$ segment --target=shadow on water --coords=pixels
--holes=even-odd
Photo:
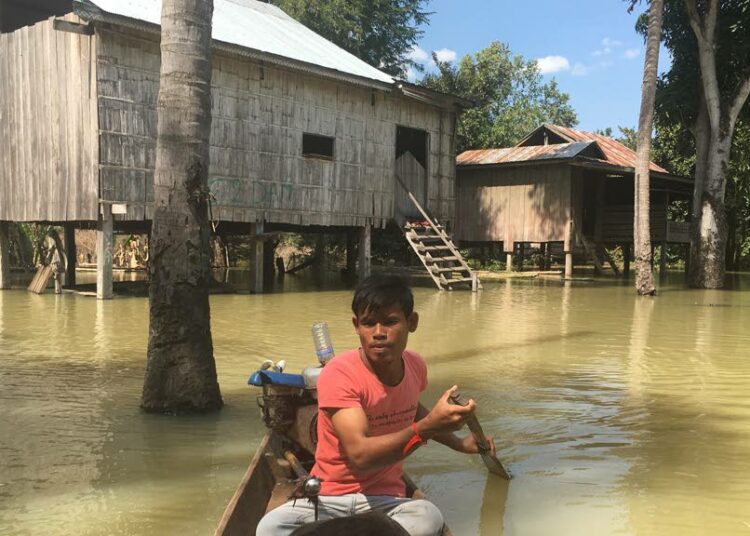
[[[481,354],[493,353],[499,350],[529,346],[535,346],[551,342],[567,339],[585,337],[593,334],[593,331],[581,330],[562,334],[553,334],[534,337],[521,342],[511,342],[504,344],[479,347],[451,352],[435,353],[430,356],[430,363],[452,362],[460,360],[473,358]]]

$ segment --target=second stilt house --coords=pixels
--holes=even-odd
[[[609,258],[606,247],[622,246],[626,272],[633,240],[635,152],[616,140],[605,136],[545,123],[528,135],[514,147],[465,151],[457,157],[456,238],[468,244],[502,244],[510,269],[513,251],[530,243],[539,245],[547,255],[554,246],[564,254],[565,276],[573,274],[574,257],[580,262],[591,259],[599,272],[607,261],[617,272],[617,265]],[[689,224],[672,205],[676,202],[688,203],[692,195],[693,181],[670,173],[651,162],[651,240],[665,251],[667,244],[687,245]],[[661,255],[663,263],[667,255]]]
[[[403,82],[369,65],[303,26],[275,6],[252,0],[214,0],[213,35],[212,116],[209,185],[212,195],[211,215],[221,233],[262,235],[275,230],[314,230],[359,235],[359,265],[362,272],[369,270],[370,229],[395,221],[404,226],[407,237],[437,281],[464,280],[462,260],[434,261],[434,257],[455,257],[444,226],[453,222],[455,181],[455,124],[464,101]],[[112,232],[149,232],[152,213],[160,61],[159,30],[161,1],[153,0],[38,0],[32,10],[23,4],[0,0],[0,140],[0,221],[44,221],[65,226],[70,237],[74,228],[97,226],[99,233],[99,297],[111,296]],[[262,262],[256,262],[256,281],[262,280]],[[258,239],[256,254],[264,257],[263,242]]]

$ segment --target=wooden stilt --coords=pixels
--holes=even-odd
[[[371,274],[371,226],[368,224],[360,229],[359,246],[359,276],[361,280],[367,277]]]
[[[507,252],[506,250],[506,271],[509,272],[513,271],[513,252]]]
[[[596,197],[596,204],[595,221],[594,234],[595,256],[601,262],[595,264],[595,275],[602,275],[603,272],[602,265],[605,258],[605,248],[603,242],[603,226],[606,185],[605,179],[601,179],[597,184]]]
[[[519,260],[518,271],[521,272],[524,270],[525,247],[525,243],[520,241],[519,246]]]
[[[631,252],[631,243],[627,243],[623,245],[623,259],[624,263],[623,270],[623,276],[627,278],[630,272]]]
[[[0,289],[11,289],[10,266],[10,262],[9,258],[10,254],[9,223],[5,221],[0,221]]]
[[[356,236],[354,230],[348,230],[346,234],[346,270],[348,274],[354,274],[356,269]]]
[[[551,243],[547,241],[544,245],[544,255],[543,259],[544,265],[544,270],[549,271],[551,268]]]
[[[263,256],[264,282],[268,282],[273,279],[274,269],[274,257],[277,244],[278,246],[278,241],[274,240],[270,240],[264,245]]]
[[[573,254],[569,251],[565,251],[565,265],[564,278],[571,278],[573,275]]]
[[[111,299],[113,295],[112,271],[113,267],[113,227],[112,206],[108,202],[101,205],[101,213],[99,217],[97,233],[97,299]]]
[[[251,291],[255,293],[262,293],[264,286],[264,241],[256,238],[265,231],[263,222],[251,223],[251,248],[250,248],[252,272],[251,277],[252,286]]]
[[[68,287],[74,287],[76,284],[76,273],[77,253],[75,239],[75,227],[71,224],[66,224],[64,227],[64,242],[67,260],[66,267],[65,285]]]
[[[668,247],[666,242],[662,242],[660,248],[660,259],[659,272],[660,278],[666,277],[667,263],[667,247]]]

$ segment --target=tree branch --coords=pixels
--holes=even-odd
[[[719,5],[719,0],[709,0],[709,7],[708,11],[705,25],[706,29],[706,38],[709,43],[713,43],[714,39],[718,15]]]
[[[740,85],[733,99],[729,110],[729,114],[728,118],[730,123],[730,131],[733,131],[737,119],[745,103],[750,95],[750,75],[749,73]]]
[[[696,0],[685,0],[686,9],[690,25],[694,32],[700,46],[705,41],[705,37],[702,25],[702,21],[697,9]]]
[[[696,0],[685,0],[686,9],[690,23],[698,43],[698,55],[704,96],[709,117],[711,131],[718,134],[720,128],[721,110],[720,94],[716,66],[714,35],[718,10],[718,0],[709,0],[709,10],[705,22],[697,10]]]

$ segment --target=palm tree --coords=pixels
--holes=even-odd
[[[209,139],[211,122],[211,32],[213,0],[162,0],[160,89],[158,99],[158,132],[154,186],[154,211],[151,240],[150,285],[149,289],[150,323],[147,364],[141,405],[146,411],[175,413],[212,411],[223,405],[217,378],[211,336],[208,291],[211,278],[210,265],[208,202]]]
[[[636,147],[636,157],[634,189],[634,248],[636,268],[635,285],[638,295],[655,295],[656,289],[652,269],[652,258],[650,228],[650,156],[659,50],[661,36],[663,9],[663,0],[651,0],[648,17],[648,26],[640,111]]]

